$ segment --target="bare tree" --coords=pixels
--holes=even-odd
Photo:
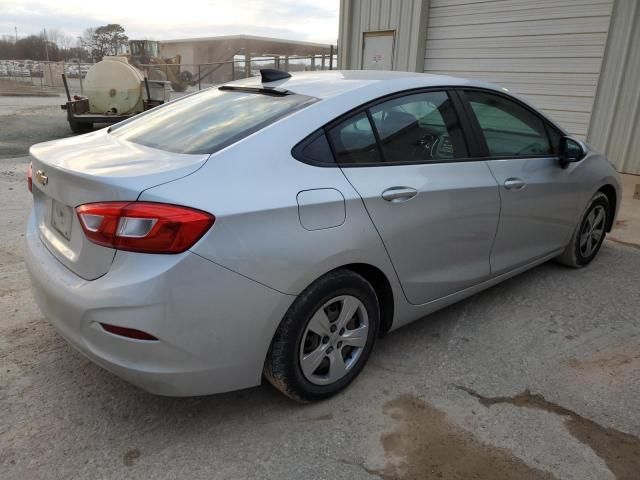
[[[70,50],[72,45],[74,41],[73,37],[63,34],[62,34],[57,42],[65,61],[68,61],[70,57]]]

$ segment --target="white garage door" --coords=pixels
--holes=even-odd
[[[545,112],[572,133],[583,138],[587,135],[611,14],[612,0],[430,0],[424,70],[430,73],[439,73],[478,79],[499,83],[525,98]]]

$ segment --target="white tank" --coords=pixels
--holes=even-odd
[[[143,111],[144,85],[144,75],[140,70],[129,64],[126,57],[104,57],[104,59],[90,68],[84,81],[84,94],[89,100],[90,113],[103,113],[125,114]]]

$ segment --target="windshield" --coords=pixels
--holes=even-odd
[[[110,133],[118,138],[147,146],[177,153],[197,154],[212,153],[229,145],[272,123],[290,113],[314,102],[314,98],[295,94],[276,96],[244,91],[222,91],[216,88],[212,88],[153,109],[145,113],[111,128]]]

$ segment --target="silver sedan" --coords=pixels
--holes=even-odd
[[[325,398],[345,388],[362,370],[377,339],[386,333],[553,258],[571,267],[584,267],[593,260],[613,222],[621,196],[617,174],[607,160],[532,107],[498,86],[452,77],[408,73],[339,71],[293,75],[264,70],[261,76],[202,91],[154,109],[105,130],[32,146],[30,183],[34,205],[26,232],[26,259],[36,299],[46,317],[69,343],[100,366],[152,393],[177,396],[202,395],[259,385],[263,377],[291,398],[307,402]]]

